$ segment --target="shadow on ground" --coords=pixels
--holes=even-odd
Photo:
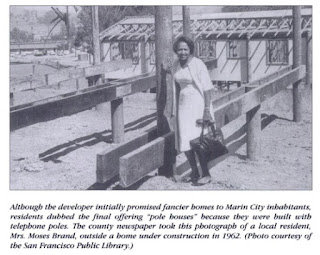
[[[62,161],[58,159],[80,148],[93,146],[101,142],[112,143],[112,135],[111,130],[105,130],[105,131],[94,133],[93,134],[81,137],[54,147],[46,151],[39,154],[40,160],[47,162],[51,161],[55,163],[59,163]],[[147,115],[132,122],[125,125],[125,132],[129,132],[132,131],[137,130],[146,126],[156,120],[156,115],[154,112],[153,114]]]

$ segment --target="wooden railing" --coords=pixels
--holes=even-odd
[[[81,68],[68,68],[60,71],[44,74],[46,75],[37,75],[34,70],[35,68],[34,64],[32,68],[33,69],[32,74],[26,76],[14,77],[10,79],[10,92],[17,92],[22,91],[27,89],[21,86],[22,83],[29,83],[29,89],[41,88],[42,87],[59,85],[61,83],[74,80],[77,81],[80,79],[91,77],[97,75],[122,69],[129,68],[133,65],[131,60],[123,60],[121,61],[104,62],[98,65],[85,67]],[[45,85],[37,86],[33,85],[34,81],[41,81]]]
[[[118,145],[114,148],[117,152],[110,149],[97,155],[97,182],[104,182],[119,175],[120,183],[122,187],[128,187],[136,182],[152,171],[166,164],[170,165],[174,164],[173,152],[172,149],[174,142],[174,132],[170,132],[163,136],[156,138],[154,134],[155,130],[151,130],[130,141],[130,149],[137,148],[129,152],[128,147],[126,143]],[[218,127],[222,127],[244,114],[247,114],[247,153],[249,158],[255,158],[255,146],[260,136],[261,128],[260,104],[286,88],[291,84],[301,80],[305,75],[305,66],[301,66],[293,70],[287,69],[285,73],[282,71],[269,75],[251,83],[247,84],[247,86],[228,93],[221,98],[211,103],[215,106],[214,116]],[[112,154],[112,163],[117,162],[113,166],[113,170],[109,172],[107,159]],[[175,169],[173,174],[184,172],[180,169]],[[146,144],[141,146],[141,142]]]

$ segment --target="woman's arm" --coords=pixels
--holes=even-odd
[[[205,105],[204,109],[203,120],[206,121],[212,120],[212,117],[210,112],[210,108],[211,98],[210,92],[211,91],[208,90],[204,91],[204,101]]]

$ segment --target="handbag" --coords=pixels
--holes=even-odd
[[[201,167],[207,165],[208,162],[221,156],[228,153],[228,149],[224,144],[224,138],[221,129],[216,129],[213,121],[207,122],[203,120],[199,120],[198,122],[202,121],[202,129],[201,133],[199,137],[190,141],[191,148],[193,149],[198,156],[200,163]],[[204,132],[205,125],[207,125],[210,131],[205,135]]]

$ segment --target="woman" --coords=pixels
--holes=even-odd
[[[201,179],[198,170],[194,151],[190,148],[190,141],[200,136],[202,125],[197,125],[196,121],[199,119],[203,119],[205,121],[212,119],[210,112],[210,93],[208,92],[212,87],[212,83],[207,69],[204,63],[199,59],[193,56],[194,50],[194,44],[192,40],[184,36],[180,36],[173,45],[173,49],[178,58],[173,64],[171,69],[173,76],[173,87],[176,97],[174,97],[173,110],[173,114],[177,113],[177,127],[179,151],[184,152],[192,168],[192,172],[187,181],[196,181],[202,185],[211,181],[211,177],[207,167],[203,167]]]

